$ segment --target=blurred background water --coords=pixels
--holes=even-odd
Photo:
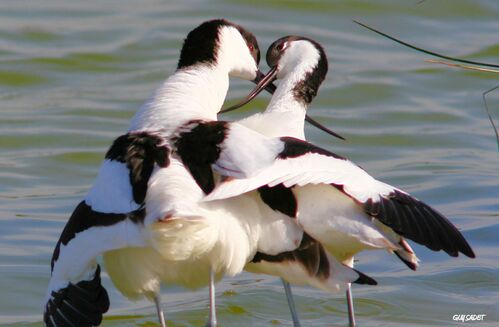
[[[314,38],[325,46],[330,62],[330,73],[309,113],[349,139],[341,143],[308,126],[308,139],[356,161],[373,175],[410,192],[447,215],[461,230],[474,248],[477,259],[455,258],[414,245],[423,265],[414,273],[383,251],[359,254],[357,267],[378,280],[378,287],[354,286],[356,313],[361,326],[393,326],[464,325],[451,319],[454,314],[486,314],[485,321],[472,325],[499,326],[499,202],[499,155],[492,128],[485,115],[481,94],[499,83],[499,75],[466,71],[423,62],[430,57],[403,47],[353,24],[353,18],[423,47],[454,56],[499,63],[499,2],[495,0],[396,0],[375,2],[366,0],[320,1],[186,1],[134,0],[122,1],[2,0],[0,6],[0,326],[40,326],[43,300],[50,273],[49,262],[53,247],[70,213],[92,184],[104,154],[111,141],[126,130],[131,116],[152,91],[174,70],[182,40],[190,30],[208,18],[226,17],[255,32],[263,51],[279,36],[298,34]],[[222,281],[217,288],[219,321],[222,326],[291,326],[291,322],[281,285],[275,278],[245,273]],[[294,291],[303,326],[346,326],[347,320],[343,294],[332,295],[299,286]],[[207,290],[188,291],[175,287],[163,288],[163,303],[170,326],[201,326],[207,316]],[[104,283],[110,294],[112,304],[102,326],[157,326],[154,307],[146,301],[130,302],[118,293],[104,274]],[[246,82],[233,81],[228,100],[234,102],[253,87]],[[235,119],[265,108],[269,96],[261,96],[250,108],[230,116]],[[499,119],[499,90],[489,96],[490,111]]]

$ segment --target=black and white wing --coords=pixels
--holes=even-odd
[[[307,284],[327,291],[336,292],[349,283],[365,284],[370,285],[378,285],[375,280],[359,271],[342,264],[333,256],[326,251],[321,243],[304,233],[302,240],[297,248],[293,250],[280,253],[276,255],[271,255],[260,252],[258,252],[244,270],[257,273],[262,273],[279,276],[291,283],[302,285]]]
[[[138,246],[145,245],[140,232],[145,213],[142,205],[146,194],[147,183],[155,165],[162,167],[168,166],[169,150],[161,137],[145,133],[125,134],[116,139],[106,155],[106,159],[102,165],[96,181],[84,200],[75,209],[62,232],[54,250],[51,262],[51,277],[46,297],[44,320],[45,326],[95,326],[100,324],[103,314],[109,309],[109,298],[101,283],[100,268],[95,259],[104,252],[128,246]]]
[[[189,167],[204,164],[204,170],[209,172],[210,186],[202,189],[208,194],[204,201],[218,200],[233,197],[259,188],[263,186],[273,187],[281,184],[288,188],[310,184],[330,184],[356,201],[366,213],[376,218],[402,236],[424,245],[435,251],[442,250],[455,257],[460,252],[470,257],[474,257],[473,251],[463,236],[451,222],[441,214],[429,206],[397,188],[376,180],[362,169],[345,158],[304,141],[289,137],[275,138],[267,138],[258,133],[246,130],[241,126],[224,122],[211,122],[219,128],[218,138],[209,145],[203,141],[209,138],[197,134],[197,147],[211,151],[211,158],[199,157],[193,161],[189,158],[185,158],[182,154],[190,146],[190,142],[181,143],[181,147],[177,147],[184,163]],[[226,177],[216,188],[210,167]],[[196,123],[200,130],[204,123]],[[193,178],[198,179],[194,173]],[[204,162],[202,158],[208,158]],[[189,136],[194,137],[195,133]]]
[[[236,123],[232,123],[221,121],[207,121],[193,120],[181,126],[172,141],[175,153],[179,155],[182,161],[205,194],[211,193],[215,186],[215,180],[213,172],[213,168],[222,175],[240,178],[244,178],[252,175],[259,170],[272,164],[276,154],[280,152],[284,144],[280,139],[272,139]]]

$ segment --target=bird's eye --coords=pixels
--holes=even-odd
[[[282,51],[284,48],[284,43],[281,43],[277,45],[277,49],[278,51]]]
[[[252,44],[248,44],[248,47],[251,53],[252,52],[254,51],[254,46]]]

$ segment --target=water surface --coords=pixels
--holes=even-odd
[[[226,17],[254,31],[264,51],[276,38],[295,33],[314,38],[325,46],[330,62],[331,71],[309,113],[346,137],[348,142],[340,142],[307,127],[307,138],[357,162],[375,176],[408,191],[446,214],[463,232],[477,253],[477,259],[454,258],[414,245],[423,265],[417,272],[408,271],[399,261],[381,251],[359,254],[357,267],[378,280],[378,287],[354,286],[358,321],[361,326],[434,326],[464,325],[451,320],[454,314],[486,314],[485,322],[472,325],[494,326],[499,323],[498,217],[499,207],[499,155],[494,135],[485,114],[481,94],[499,83],[498,75],[464,71],[423,62],[428,57],[388,41],[352,23],[355,18],[416,44],[448,55],[499,63],[499,3],[493,0],[361,1],[252,1],[196,1],[170,2],[154,0],[82,2],[55,0],[23,1],[0,1],[0,326],[40,326],[43,299],[49,277],[49,262],[55,242],[71,212],[90,187],[106,150],[114,138],[124,132],[133,113],[163,79],[174,70],[181,43],[188,31],[207,18]],[[219,283],[217,293],[219,320],[222,326],[292,326],[280,283],[275,278],[245,273]],[[307,288],[295,288],[296,301],[304,326],[346,326],[346,308],[342,294],[332,295]],[[164,287],[163,303],[170,326],[201,326],[207,315],[207,290],[188,291],[175,287]],[[147,301],[131,302],[118,293],[104,274],[104,283],[110,294],[112,304],[102,326],[157,326],[154,307]],[[253,87],[246,82],[233,81],[228,99],[233,102]],[[261,96],[250,109],[230,115],[230,119],[245,116],[265,107],[269,96]],[[491,111],[499,118],[499,90],[488,98]]]

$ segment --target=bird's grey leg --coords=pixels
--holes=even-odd
[[[350,327],[354,327],[356,326],[354,308],[353,301],[353,297],[351,289],[351,283],[348,283],[346,294],[347,303],[348,311],[349,325]],[[350,267],[353,268],[354,262],[354,258],[352,257],[349,262],[345,263]]]
[[[164,319],[164,314],[161,308],[160,298],[159,294],[154,296],[154,301],[156,308],[158,317],[161,327],[166,327],[165,318]]]
[[[210,306],[209,319],[207,323],[206,322],[206,327],[216,327],[217,325],[216,309],[215,298],[215,274],[212,268],[210,271],[209,298],[210,298]]]
[[[351,289],[351,283],[348,283],[348,285],[346,293],[347,302],[348,310],[349,325],[350,327],[354,327],[356,326],[354,308],[353,303],[353,299]]]
[[[288,282],[281,278],[285,291],[286,296],[288,303],[289,308],[291,313],[294,327],[301,327],[301,326],[295,305],[295,304],[292,293],[290,284]]]

